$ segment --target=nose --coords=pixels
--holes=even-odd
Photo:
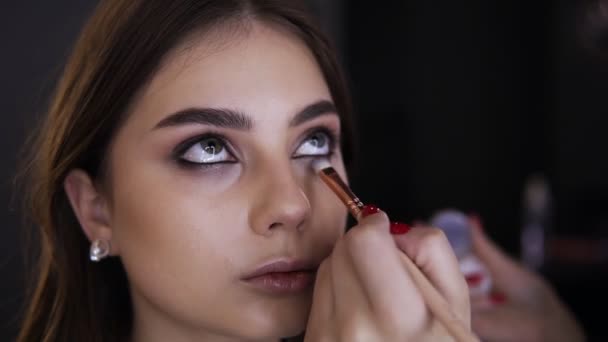
[[[311,208],[309,200],[303,188],[303,184],[299,183],[291,167],[286,166],[279,168],[267,168],[256,177],[258,179],[255,193],[253,194],[254,202],[250,212],[250,226],[257,234],[268,236],[279,230],[290,230],[301,231],[311,212]]]

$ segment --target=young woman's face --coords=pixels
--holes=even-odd
[[[339,147],[340,121],[333,107],[330,94],[315,59],[303,43],[286,33],[255,23],[249,33],[229,37],[229,43],[217,43],[222,37],[194,39],[172,53],[134,103],[111,148],[111,208],[112,242],[127,271],[135,309],[135,334],[141,337],[169,334],[230,336],[240,338],[263,339],[296,334],[304,328],[311,301],[314,269],[329,252],[345,228],[346,211],[311,169],[311,161],[326,155],[338,172],[344,176],[344,168]]]

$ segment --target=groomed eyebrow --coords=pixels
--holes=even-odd
[[[326,115],[330,114],[337,115],[337,110],[334,104],[327,100],[321,100],[306,107],[295,116],[290,122],[289,126],[292,127],[297,126],[306,122],[314,119],[320,116]]]
[[[159,122],[155,127],[155,129],[159,128],[186,125],[189,124],[197,124],[214,126],[222,128],[229,128],[239,130],[251,130],[253,126],[252,119],[240,112],[228,109],[208,108],[189,108],[177,112],[168,116]]]
[[[153,129],[191,124],[197,124],[214,126],[216,127],[247,131],[253,129],[253,120],[248,116],[235,110],[218,108],[197,108],[195,107],[182,110],[168,116],[160,121]],[[337,111],[335,105],[331,102],[327,100],[321,100],[307,106],[293,117],[288,125],[291,127],[297,126],[321,116],[326,115],[337,115]]]

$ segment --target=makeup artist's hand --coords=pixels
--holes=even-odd
[[[321,265],[317,274],[311,311],[304,341],[453,341],[451,336],[429,311],[418,289],[401,261],[402,249],[414,261],[445,299],[466,326],[470,327],[470,309],[467,285],[459,269],[458,263],[442,231],[430,228],[413,228],[405,235],[392,235],[389,231],[389,221],[385,213],[377,213],[363,219],[337,242],[332,253]]]
[[[471,299],[472,311],[472,321],[473,331],[484,341],[510,341],[525,342],[530,341],[573,342],[584,341],[584,334],[574,318],[549,285],[538,275],[527,270],[506,255],[484,234],[479,220],[472,217],[471,222],[474,251],[490,272],[496,292],[489,297]]]

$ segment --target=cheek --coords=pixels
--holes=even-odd
[[[133,290],[168,310],[175,309],[174,315],[181,316],[180,312],[197,312],[202,307],[213,304],[214,298],[207,295],[217,293],[237,275],[240,267],[237,262],[239,258],[229,252],[236,250],[227,247],[235,244],[239,236],[245,229],[245,217],[237,214],[238,199],[219,197],[214,193],[218,190],[199,180],[195,183],[192,179],[158,174],[150,175],[142,172],[136,177],[123,177],[115,180],[114,207],[112,218],[113,234]],[[209,278],[209,274],[222,275]],[[230,230],[222,229],[231,226]]]
[[[311,244],[312,248],[316,251],[316,255],[326,257],[330,254],[338,239],[345,233],[346,223],[346,210],[340,203],[330,202],[320,202],[318,206],[313,206],[314,218],[310,228],[314,231],[314,240]]]
[[[116,237],[119,241],[121,250],[126,253],[132,248],[149,249],[149,257],[162,253],[167,257],[171,257],[173,253],[182,254],[188,252],[204,254],[216,250],[213,244],[222,244],[222,234],[219,234],[220,221],[239,218],[233,216],[223,215],[224,210],[219,210],[218,203],[231,203],[231,200],[218,198],[213,192],[218,189],[199,182],[194,182],[183,177],[172,177],[159,174],[149,175],[142,173],[137,177],[122,177],[115,183],[113,222]]]
[[[222,198],[235,180],[238,170],[234,168],[219,169],[204,173],[180,169],[176,166],[160,165],[154,160],[131,158],[122,158],[115,163],[117,171],[112,181],[114,190],[112,222],[115,231],[113,235],[118,241],[121,254],[133,254],[133,257],[150,259],[162,254],[169,263],[175,258],[187,259],[204,260],[215,257],[214,252],[224,243],[223,239],[229,239],[223,234],[219,234],[221,223],[237,225],[238,217],[233,215],[224,215],[226,209],[218,205],[235,202],[233,198]]]

